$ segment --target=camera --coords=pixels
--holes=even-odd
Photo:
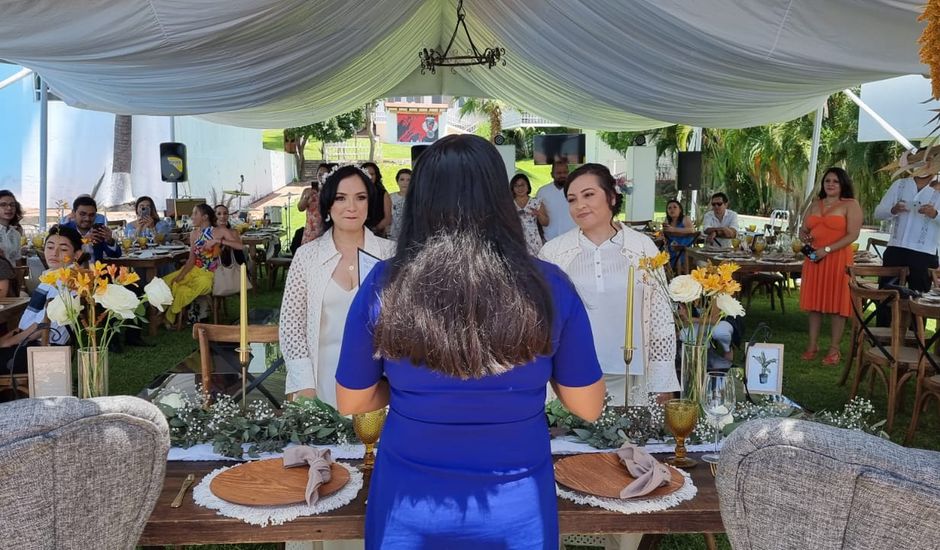
[[[144,216],[149,217],[151,214],[149,205],[146,205],[141,207],[141,216]]]

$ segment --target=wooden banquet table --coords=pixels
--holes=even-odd
[[[750,274],[760,272],[774,272],[791,274],[801,272],[803,265],[803,255],[795,255],[791,261],[772,261],[760,260],[753,256],[746,258],[726,258],[719,252],[701,247],[691,247],[685,249],[693,263],[722,262],[734,262],[740,266],[736,274]],[[875,258],[870,261],[862,262],[857,262],[853,265],[874,267],[881,266],[880,260]]]
[[[189,253],[189,248],[147,257],[141,257],[134,255],[124,256],[117,258],[108,258],[105,263],[131,268],[140,275],[142,281],[149,281],[156,276],[160,267],[166,265],[178,265],[186,260]],[[159,316],[156,309],[148,304],[149,335],[156,336]]]
[[[168,462],[163,490],[137,544],[145,546],[279,542],[297,540],[329,540],[363,538],[365,502],[370,474],[366,474],[365,485],[353,501],[337,510],[314,516],[304,516],[278,526],[272,525],[262,528],[240,520],[219,515],[215,511],[195,504],[190,489],[179,509],[170,507],[186,475],[194,472],[197,485],[205,475],[222,466],[232,466],[235,462]],[[562,534],[575,533],[715,533],[723,531],[714,479],[707,464],[702,463],[689,471],[698,492],[694,498],[664,511],[626,515],[558,499],[560,530]]]
[[[0,323],[5,323],[12,324],[15,329],[15,326],[29,302],[29,297],[4,297],[0,299]]]

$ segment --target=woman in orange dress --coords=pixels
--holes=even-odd
[[[816,201],[811,205],[800,231],[800,238],[815,249],[815,260],[808,258],[804,260],[800,293],[800,308],[809,314],[809,340],[807,349],[801,359],[808,361],[815,359],[818,349],[818,339],[824,314],[829,315],[831,322],[831,339],[828,353],[821,362],[825,365],[836,365],[841,361],[840,344],[847,318],[852,312],[846,267],[853,263],[853,251],[850,245],[858,238],[863,218],[861,207],[855,199],[851,179],[843,168],[833,167],[824,172],[821,190]]]

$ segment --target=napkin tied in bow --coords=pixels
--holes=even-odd
[[[622,489],[620,493],[620,498],[627,499],[646,495],[659,487],[667,484],[671,478],[671,474],[667,466],[663,465],[647,452],[631,444],[625,444],[615,452],[626,467],[629,473],[635,480]]]
[[[317,488],[331,479],[331,465],[333,461],[329,449],[319,449],[307,446],[296,446],[285,449],[283,457],[283,463],[285,468],[309,465],[309,473],[305,493],[305,500],[308,505],[314,505],[319,499]]]

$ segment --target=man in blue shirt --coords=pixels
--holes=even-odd
[[[72,213],[73,220],[65,224],[77,230],[82,237],[89,242],[83,246],[90,257],[90,262],[103,261],[107,258],[121,257],[121,250],[120,246],[113,237],[110,229],[105,225],[96,222],[97,212],[97,205],[95,200],[89,196],[84,195],[74,199]]]

